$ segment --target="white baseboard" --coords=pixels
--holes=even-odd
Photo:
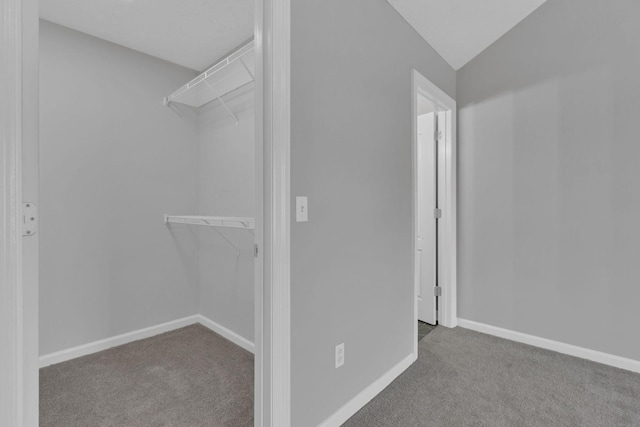
[[[39,357],[39,363],[40,368],[44,367],[108,349],[114,347],[174,330],[192,324],[199,323],[198,315],[194,315],[134,331],[74,347],[45,355]]]
[[[368,403],[394,380],[412,364],[414,360],[414,355],[410,354],[396,365],[371,384],[365,389],[353,398],[332,415],[320,424],[319,427],[339,427]]]
[[[640,361],[635,360],[576,346],[510,330],[477,322],[458,318],[458,326],[475,331],[526,344],[588,360],[619,368],[638,373],[640,373]]]
[[[248,351],[254,353],[255,347],[253,343],[224,327],[201,315],[197,314],[179,319],[130,332],[78,346],[41,356],[39,359],[39,366],[40,368],[59,363],[108,349],[116,346],[151,337],[197,323],[201,324],[209,329]]]
[[[250,352],[255,354],[255,347],[254,343],[221,325],[202,315],[196,315],[197,321],[209,329],[218,334],[237,345]]]

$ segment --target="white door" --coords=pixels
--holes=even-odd
[[[436,298],[434,290],[437,282],[437,230],[436,219],[434,214],[437,207],[437,157],[436,152],[437,148],[435,137],[437,113],[431,113],[418,115],[417,125],[418,129],[417,148],[417,208],[418,217],[416,234],[416,261],[419,284],[418,291],[418,320],[434,325],[436,324]]]

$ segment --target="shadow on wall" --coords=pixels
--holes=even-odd
[[[186,122],[189,123],[195,127],[198,125],[198,115],[197,111],[190,107],[186,105],[175,102],[170,102],[166,107],[170,109],[179,117]]]
[[[173,242],[172,249],[174,247],[175,255],[180,259],[184,274],[189,277],[188,285],[194,284],[198,284],[198,273],[196,268],[194,268],[194,249],[197,248],[197,235],[193,227],[187,227],[183,225],[176,227],[172,224],[165,224],[165,226],[170,235]],[[192,292],[197,293],[198,291],[197,286],[192,286]]]

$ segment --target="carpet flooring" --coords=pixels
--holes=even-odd
[[[464,426],[640,426],[640,375],[592,362],[460,328],[450,329],[438,327],[419,342],[419,359],[380,394],[343,425],[347,427]]]
[[[435,329],[437,326],[433,325],[420,321],[418,321],[418,341],[422,340],[422,339]]]
[[[40,370],[40,427],[106,427],[189,426],[236,427],[253,426],[253,384],[254,378],[253,355],[201,325],[193,325],[177,330],[44,368]]]

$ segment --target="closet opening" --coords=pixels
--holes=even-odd
[[[40,0],[39,51],[40,130],[38,223],[39,257],[39,302],[40,426],[101,425],[215,425],[254,426],[255,338],[262,319],[256,319],[256,250],[262,223],[260,203],[262,176],[256,169],[262,150],[256,139],[256,85],[255,4],[254,0],[195,2],[142,1],[138,2]]]

